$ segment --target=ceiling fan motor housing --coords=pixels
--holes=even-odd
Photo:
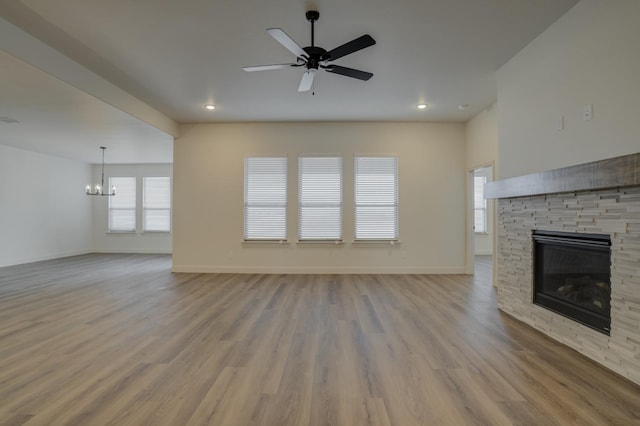
[[[320,47],[314,46],[309,46],[302,49],[308,54],[309,58],[306,64],[307,69],[318,69],[321,61],[328,59],[328,51]]]

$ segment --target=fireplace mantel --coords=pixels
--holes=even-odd
[[[629,155],[572,166],[491,182],[486,184],[485,195],[487,199],[507,198],[543,194],[589,190],[595,190],[640,185],[640,153]]]

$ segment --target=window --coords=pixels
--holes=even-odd
[[[355,157],[355,240],[398,240],[398,193],[397,170],[397,157]]]
[[[342,157],[307,157],[299,157],[299,240],[342,240]]]
[[[474,176],[474,229],[476,233],[487,233],[487,202],[484,198],[484,186],[487,181],[487,176]]]
[[[171,186],[169,177],[143,177],[143,231],[160,231],[169,232],[171,224]]]
[[[114,186],[117,188],[117,195],[109,197],[108,231],[113,232],[135,232],[136,228],[136,177],[111,177],[109,180],[109,187]]]
[[[244,191],[244,240],[286,240],[287,178],[287,157],[246,157],[245,162]]]

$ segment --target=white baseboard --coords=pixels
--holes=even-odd
[[[220,266],[198,265],[184,265],[174,264],[172,267],[172,272],[196,273],[235,273],[258,274],[465,274],[465,266],[447,267],[283,267],[253,266]]]
[[[128,254],[126,253],[135,254],[172,254],[172,250],[158,249],[138,249],[132,248],[134,249],[96,249],[92,251],[93,253],[110,254],[108,253],[121,254]]]
[[[93,250],[80,250],[76,251],[72,251],[52,254],[36,256],[32,256],[23,258],[13,259],[0,263],[0,267],[12,266],[43,261],[62,258],[68,257],[88,254],[93,253]]]

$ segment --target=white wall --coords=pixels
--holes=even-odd
[[[105,164],[105,187],[107,187],[109,177],[136,177],[137,191],[137,204],[136,217],[137,231],[132,233],[108,233],[108,197],[93,197],[93,246],[95,252],[108,253],[171,253],[171,234],[163,232],[142,232],[142,177],[158,177],[167,176],[172,177],[172,164]],[[93,165],[93,183],[100,182],[101,170],[101,165]]]
[[[500,177],[505,178],[639,152],[640,148],[640,121],[638,117],[638,103],[640,99],[640,0],[583,0],[501,68],[497,73],[500,152]],[[593,104],[593,120],[583,122],[582,111],[585,104]],[[557,130],[558,120],[563,115],[565,122],[564,130]]]
[[[84,193],[84,187],[91,177],[91,166],[75,161],[0,145],[0,266],[4,266],[86,253],[92,251],[91,224],[91,202]]]
[[[209,124],[181,126],[181,136],[174,144],[174,202],[173,267],[174,271],[348,273],[352,272],[391,273],[431,272],[460,273],[465,271],[465,179],[464,124],[392,123],[255,123],[251,124]],[[344,156],[344,245],[304,246],[296,244],[297,226],[297,156],[306,153],[336,153]],[[399,164],[399,220],[401,245],[396,246],[355,246],[351,244],[353,237],[353,157],[355,153],[397,153]],[[285,154],[289,156],[288,225],[289,245],[242,244],[243,228],[243,162],[245,156],[257,154]]]

